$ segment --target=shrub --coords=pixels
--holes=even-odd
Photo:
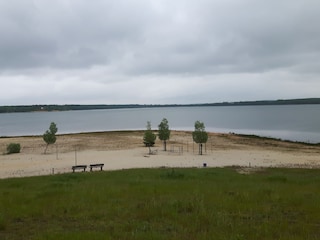
[[[10,154],[16,153],[20,153],[20,151],[21,147],[19,143],[10,143],[7,147],[7,153]]]

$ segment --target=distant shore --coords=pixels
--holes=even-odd
[[[227,102],[207,103],[181,104],[96,104],[92,105],[70,104],[64,104],[60,105],[52,104],[26,105],[0,106],[0,113],[25,112],[40,112],[59,111],[82,110],[87,110],[110,109],[138,108],[179,107],[190,107],[213,106],[245,106],[268,105],[290,105],[313,104],[320,104],[320,98],[306,98],[302,99],[288,99],[270,100],[248,101]]]
[[[86,165],[98,163],[104,163],[104,170],[110,170],[134,168],[149,168],[166,167],[170,168],[183,167],[203,167],[204,163],[208,167],[241,166],[245,168],[276,167],[289,167],[320,168],[320,146],[272,139],[232,134],[225,134],[209,133],[209,139],[204,149],[204,155],[198,155],[198,146],[192,140],[191,131],[172,131],[170,140],[167,146],[167,152],[163,151],[162,141],[157,140],[152,155],[148,155],[148,149],[142,144],[143,131],[113,131],[111,132],[102,132],[58,135],[56,144],[50,145],[47,155],[43,153],[45,144],[41,136],[0,138],[0,178],[19,177],[56,174],[70,172],[73,165]],[[7,145],[12,142],[21,144],[21,154],[5,154]]]

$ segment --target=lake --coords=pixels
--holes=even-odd
[[[58,129],[58,133],[71,133],[120,130],[142,130],[146,128],[147,121],[150,121],[153,129],[157,129],[159,124],[164,117],[168,119],[171,130],[193,130],[195,121],[198,120],[204,122],[207,131],[226,133],[233,132],[233,133],[252,134],[289,140],[316,143],[320,142],[320,105],[276,105],[274,106],[252,106],[200,107],[171,107],[149,108],[118,109],[48,112],[8,113],[0,114],[0,136],[12,136],[41,135],[48,129],[51,122],[56,122]]]

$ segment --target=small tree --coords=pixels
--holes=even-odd
[[[143,138],[144,143],[148,148],[149,146],[149,154],[151,154],[151,148],[154,144],[156,139],[156,135],[152,132],[151,128],[151,124],[148,120],[147,125],[147,129],[144,133],[144,137]]]
[[[192,132],[193,140],[193,141],[199,144],[199,154],[202,155],[202,144],[207,142],[208,138],[208,135],[206,131],[205,132],[205,127],[203,122],[197,121],[195,123],[195,129],[193,133]]]
[[[46,143],[47,144],[45,149],[44,154],[46,154],[47,149],[49,145],[50,144],[54,144],[56,141],[56,134],[58,130],[58,129],[55,123],[53,122],[52,121],[49,128],[50,129],[46,131],[43,135],[43,139]]]
[[[166,151],[166,142],[170,137],[170,131],[168,123],[168,120],[165,118],[163,118],[163,119],[159,125],[158,124],[159,131],[158,135],[160,140],[162,140],[164,145],[164,151]]]

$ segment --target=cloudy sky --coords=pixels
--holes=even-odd
[[[137,103],[141,104],[194,103],[253,100],[320,97],[320,0],[173,0],[36,0],[0,0],[0,105],[43,104],[118,104]]]

